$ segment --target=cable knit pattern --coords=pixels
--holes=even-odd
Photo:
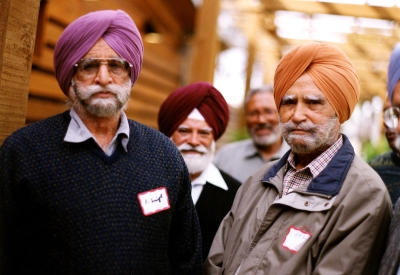
[[[130,135],[127,153],[120,147],[108,158],[92,139],[78,145],[63,141],[70,119],[68,112],[61,114],[18,130],[6,140],[0,151],[0,274],[145,274],[201,274],[202,266],[200,229],[190,194],[191,190],[190,180],[181,155],[172,142],[159,132],[129,119]],[[137,194],[164,186],[167,188],[171,209],[148,216],[143,216]]]

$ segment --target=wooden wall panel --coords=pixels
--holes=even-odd
[[[90,11],[108,9],[123,9],[132,17],[144,37],[142,28],[147,20],[152,20],[151,16],[155,14],[153,5],[145,5],[137,1],[107,0],[95,2],[76,0],[68,1],[49,1],[47,6],[45,22],[42,32],[43,47],[33,59],[33,64],[29,89],[29,97],[27,113],[27,124],[64,111],[66,98],[59,87],[54,75],[53,61],[54,47],[64,28],[71,22],[80,16]],[[141,73],[131,92],[131,100],[126,112],[129,118],[133,119],[157,129],[157,115],[160,106],[170,92],[181,86],[181,65],[182,55],[180,50],[176,45],[175,41],[165,41],[161,44],[152,44],[144,42],[144,58]],[[176,38],[183,35],[181,31],[177,30]],[[166,18],[174,18],[165,14],[166,11],[162,11]],[[152,10],[145,10],[145,6],[151,6]],[[165,22],[166,25],[177,23]]]
[[[36,29],[40,3],[40,0],[28,0],[24,1],[14,0],[1,0],[0,3],[0,146],[7,136],[19,128],[24,125],[26,112],[29,82],[29,77],[31,69],[31,64],[34,51]]]
[[[69,108],[67,108],[65,103],[60,101],[54,101],[41,98],[37,98],[30,96],[28,101],[27,108],[26,123],[31,123],[60,113],[67,110]]]

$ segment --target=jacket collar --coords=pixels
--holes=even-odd
[[[355,155],[354,150],[350,142],[346,136],[342,133],[343,139],[343,145],[324,170],[315,178],[310,183],[307,188],[307,192],[314,193],[318,193],[326,195],[330,195],[334,196],[337,195],[347,174]],[[271,167],[261,180],[262,181],[270,181],[271,178],[275,177],[278,172],[286,163],[289,155],[291,151],[288,151],[275,165]]]

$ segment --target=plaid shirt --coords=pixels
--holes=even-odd
[[[341,136],[335,143],[315,159],[305,167],[299,170],[296,170],[295,155],[291,152],[288,158],[286,165],[286,172],[283,181],[283,197],[295,189],[303,185],[308,185],[314,178],[318,176],[321,171],[325,168],[332,159],[335,154],[336,154],[343,144],[343,140]]]

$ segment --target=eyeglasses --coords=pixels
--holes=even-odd
[[[388,128],[397,128],[400,115],[400,109],[397,107],[391,107],[383,111],[383,115],[384,123]]]
[[[264,117],[264,118],[273,116],[273,117],[277,116],[277,111],[272,109],[266,109],[262,111],[255,110],[251,112],[247,113],[248,114],[246,116],[250,119],[254,120],[259,118],[260,116]]]
[[[119,58],[89,58],[85,59],[82,59],[74,65],[77,70],[77,72],[82,78],[89,79],[94,78],[97,74],[101,65],[107,65],[109,73],[116,77],[125,77],[129,75],[130,69],[133,65],[127,61],[123,59]]]

